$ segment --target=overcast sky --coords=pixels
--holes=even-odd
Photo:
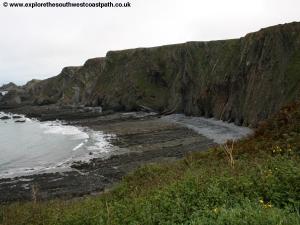
[[[0,85],[12,81],[18,84],[23,84],[32,78],[43,79],[58,74],[63,67],[81,65],[89,58],[104,56],[108,50],[116,50],[140,47],[147,47],[191,41],[202,41],[235,38],[243,36],[247,33],[259,30],[261,28],[287,22],[300,21],[300,0],[190,0],[130,0],[132,8],[37,8],[33,9],[27,8],[5,8],[1,5],[5,0],[1,0],[0,13]],[[112,0],[112,2],[127,2],[127,0]],[[21,2],[29,2],[29,0],[19,0]],[[11,2],[18,0],[6,0]],[[68,0],[74,2],[78,0]]]

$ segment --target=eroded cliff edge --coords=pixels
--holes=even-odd
[[[300,23],[295,22],[287,24],[266,28],[239,39],[204,42],[191,42],[182,44],[150,48],[143,48],[120,51],[108,52],[105,58],[90,59],[82,67],[65,67],[58,76],[41,81],[33,81],[22,87],[11,91],[2,98],[0,107],[17,107],[23,105],[45,105],[49,104],[70,105],[102,106],[104,110],[111,109],[118,111],[126,111],[137,110],[141,108],[150,108],[156,111],[165,113],[182,112],[188,115],[206,116],[233,122],[240,125],[250,125],[254,126],[261,120],[267,118],[282,106],[300,98]]]

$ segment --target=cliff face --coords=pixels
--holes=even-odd
[[[29,82],[25,85],[12,92],[7,94],[6,101],[2,101],[2,105],[11,105],[16,106],[19,104],[41,105],[56,104],[70,104],[74,105],[79,104],[85,104],[90,96],[94,86],[96,80],[98,76],[101,72],[102,64],[104,60],[103,58],[97,58],[95,59],[89,59],[83,66],[75,67],[68,67],[64,68],[60,74],[56,76],[42,81],[38,80],[33,80]],[[19,98],[19,101],[15,101],[16,98]]]
[[[94,100],[93,104],[99,104],[106,107],[123,108],[128,110],[133,109],[139,105],[143,105],[160,111],[183,112],[189,115],[213,116],[220,119],[227,120],[246,125],[255,124],[260,120],[264,119],[277,110],[283,105],[300,97],[299,93],[300,87],[300,22],[285,25],[272,27],[250,34],[243,38],[234,40],[206,42],[197,42],[147,49],[139,49],[107,53],[105,68],[99,76],[92,99]]]
[[[11,82],[10,83],[2,85],[0,88],[0,91],[7,91],[12,90],[17,88],[17,85]]]
[[[248,34],[244,38],[224,41],[200,42],[194,42],[146,49],[146,48],[109,52],[105,58],[92,59],[87,61],[82,67],[72,68],[65,68],[60,75],[37,83],[28,88],[28,84],[24,87],[23,102],[30,104],[79,104],[97,106],[101,105],[104,109],[127,110],[134,110],[144,106],[164,113],[183,112],[188,115],[195,115],[213,117],[245,125],[256,125],[258,121],[266,118],[279,109],[283,105],[300,98],[300,23],[291,23],[267,28],[255,33]]]

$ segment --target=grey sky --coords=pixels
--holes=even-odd
[[[132,8],[106,8],[102,9],[96,8],[37,8],[33,9],[27,8],[20,9],[14,8],[5,8],[1,5],[5,0],[1,0],[0,13],[0,85],[10,81],[22,84],[33,78],[41,79],[56,75],[66,66],[81,65],[89,58],[104,56],[108,50],[116,50],[140,47],[148,47],[190,41],[199,41],[236,38],[268,26],[295,21],[300,21],[300,0],[294,0],[172,0],[129,0],[132,4]],[[112,2],[127,2],[127,0],[112,0]],[[27,0],[18,0],[22,2],[30,2]]]

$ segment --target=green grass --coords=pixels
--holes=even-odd
[[[144,166],[128,176],[112,191],[97,197],[89,197],[67,201],[60,200],[32,203],[16,203],[0,207],[0,223],[7,225],[38,225],[67,225],[126,224],[138,225],[145,224],[159,224],[163,225],[174,224],[214,224],[218,225],[241,224],[273,225],[277,224],[296,225],[300,223],[300,104],[295,104],[281,110],[279,114],[265,123],[262,123],[254,136],[248,139],[233,144],[233,160],[231,164],[225,153],[223,147],[218,147],[205,152],[187,155],[184,159],[177,162],[166,164],[155,164]],[[227,143],[230,148],[232,143]]]

